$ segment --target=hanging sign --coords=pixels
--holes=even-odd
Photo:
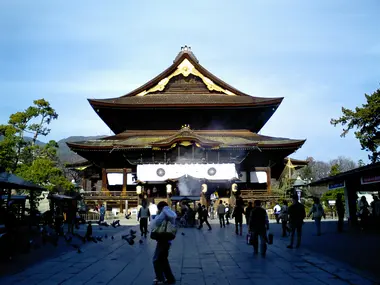
[[[343,182],[333,183],[328,184],[328,189],[331,190],[335,189],[344,188],[345,186],[345,181],[341,181]]]
[[[362,186],[364,184],[368,184],[379,183],[380,181],[380,175],[376,175],[378,176],[364,176],[361,178],[361,182]]]

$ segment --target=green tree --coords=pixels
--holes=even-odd
[[[352,129],[356,129],[355,136],[360,142],[362,149],[363,149],[372,153],[368,156],[372,163],[374,163],[380,160],[380,154],[379,150],[380,142],[380,89],[378,89],[370,95],[366,94],[365,95],[367,103],[362,105],[362,107],[356,107],[354,111],[346,108],[342,107],[342,111],[343,115],[337,119],[331,119],[330,123],[335,126],[339,124],[345,127],[341,135],[343,137]]]
[[[41,99],[33,102],[34,104],[23,111],[12,114],[9,119],[8,124],[0,125],[0,134],[3,138],[0,141],[0,163],[6,170],[16,174],[28,180],[38,184],[52,191],[72,190],[73,186],[65,177],[63,172],[59,164],[57,153],[58,144],[53,140],[42,146],[42,145],[35,144],[40,136],[46,136],[51,132],[49,126],[52,121],[58,118],[58,115],[47,100]]]
[[[361,158],[358,162],[358,167],[362,167],[366,165],[362,159]]]
[[[340,172],[340,168],[339,164],[333,164],[331,167],[330,171],[329,176],[334,176],[340,173],[341,171]]]

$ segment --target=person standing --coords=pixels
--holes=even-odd
[[[288,213],[288,203],[285,199],[281,208],[281,215],[282,231],[282,237],[286,237],[287,235],[287,226],[289,218]]]
[[[248,206],[246,208],[244,214],[245,212],[246,222],[247,226],[249,226],[249,221],[252,209],[253,209],[252,202],[250,202],[252,201],[248,202]]]
[[[153,258],[153,262],[154,270],[156,275],[156,279],[154,280],[154,284],[175,284],[176,281],[171,269],[168,259],[170,246],[171,246],[171,241],[163,240],[158,240],[157,243]],[[156,218],[152,220],[151,227],[154,228],[159,227],[165,220],[175,225],[175,221],[177,216],[176,213],[169,208],[167,202],[162,201],[157,204],[158,212]]]
[[[139,210],[138,215],[138,221],[140,222],[140,226],[141,236],[147,237],[147,233],[148,219],[150,218],[150,214],[149,209],[147,206],[147,202],[145,200],[142,202],[142,206]]]
[[[297,239],[296,248],[297,248],[301,245],[302,228],[304,221],[303,221],[306,215],[304,206],[298,201],[298,196],[294,194],[293,198],[293,202],[291,206],[290,206],[288,210],[289,216],[289,222],[291,229],[291,239],[290,243],[291,244],[286,247],[291,249],[293,248],[294,238],[295,231],[297,231]]]
[[[257,254],[258,252],[258,240],[260,235],[260,252],[262,256],[265,256],[267,248],[267,230],[269,230],[269,221],[267,213],[265,209],[261,207],[261,201],[255,199],[254,206],[250,212],[249,225],[249,229],[251,233],[251,237],[253,241],[254,253]]]
[[[321,220],[323,216],[325,219],[325,215],[323,207],[320,202],[320,199],[316,197],[314,199],[314,203],[310,211],[308,216],[310,217],[312,214],[312,218],[315,222],[316,227],[317,231],[317,236],[320,236],[321,234]]]
[[[367,227],[369,214],[369,205],[365,196],[362,196],[359,202],[359,213],[361,229],[363,230]]]
[[[230,224],[229,221],[231,215],[230,210],[230,205],[228,204],[226,204],[225,211],[226,224],[228,225]]]
[[[99,210],[100,217],[99,224],[103,223],[104,222],[106,210],[104,205],[102,204]]]
[[[336,202],[335,204],[338,217],[338,222],[337,229],[338,227],[338,232],[343,232],[344,219],[345,209],[342,199],[342,194],[340,193],[337,194]]]
[[[207,230],[212,230],[212,229],[208,221],[208,211],[206,207],[204,206],[206,205],[202,205],[201,210],[201,215],[200,226],[197,228],[199,229],[203,228],[203,223],[207,223],[205,224],[207,225],[209,229]]]
[[[149,210],[151,217],[151,219],[155,219],[156,216],[158,211],[157,206],[153,200],[149,206]]]
[[[236,235],[238,235],[242,236],[242,223],[244,210],[243,206],[243,202],[241,198],[238,198],[236,202],[236,207],[235,205],[234,210],[232,216],[235,220],[235,231]]]
[[[221,228],[224,227],[225,229],[225,217],[224,219],[225,213],[225,207],[222,200],[221,199],[217,208],[218,217],[219,217],[220,226]]]
[[[277,203],[273,209],[275,217],[277,224],[279,224],[281,212],[281,206]]]

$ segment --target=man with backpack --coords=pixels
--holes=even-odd
[[[320,236],[321,234],[321,221],[322,217],[326,218],[323,207],[320,202],[320,199],[318,198],[314,198],[314,203],[310,211],[308,216],[310,217],[312,214],[312,218],[315,222],[315,223],[317,230],[317,236]]]
[[[254,200],[254,206],[250,212],[249,224],[249,228],[251,235],[252,242],[254,249],[254,253],[257,254],[259,246],[258,243],[259,235],[260,237],[260,252],[263,257],[265,256],[267,248],[267,230],[269,230],[269,221],[267,213],[265,209],[261,207],[261,200]]]
[[[301,245],[302,228],[304,221],[303,221],[306,215],[305,214],[305,209],[303,205],[298,201],[298,197],[297,195],[293,195],[292,199],[293,201],[292,205],[288,207],[289,220],[289,224],[291,228],[291,239],[290,244],[286,247],[290,249],[294,248],[293,247],[294,239],[295,232],[297,231],[297,239],[296,248],[297,248]]]

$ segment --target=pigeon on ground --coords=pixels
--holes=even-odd
[[[140,239],[139,242],[141,245],[143,242],[143,240]]]
[[[114,236],[111,236],[111,239],[114,240]]]
[[[100,237],[96,237],[96,240],[102,242],[102,238]]]
[[[81,248],[78,248],[77,253],[81,253],[83,252],[79,249]]]
[[[183,232],[180,234],[184,236],[186,234]]]
[[[99,230],[102,230],[102,228],[99,228]]]
[[[107,240],[108,236],[106,233],[104,237],[105,238],[106,238]]]
[[[72,241],[72,237],[71,236],[69,237],[65,235],[64,234],[64,238],[67,243],[70,243]]]

